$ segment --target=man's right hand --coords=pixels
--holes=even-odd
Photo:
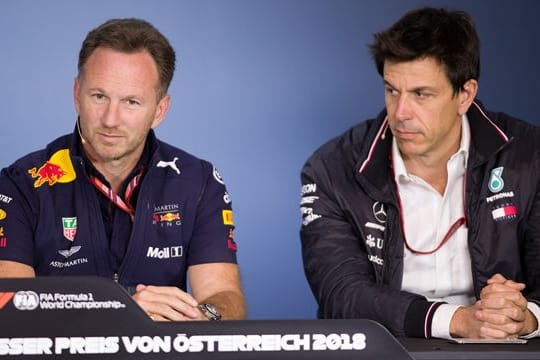
[[[153,320],[160,321],[179,321],[202,320],[207,320],[198,308],[198,302],[189,294],[176,287],[158,286],[148,286],[139,284],[136,288],[136,292],[132,297],[137,303]]]
[[[460,307],[454,314],[451,320],[450,327],[450,335],[455,338],[482,338],[481,331],[482,325],[483,327],[483,322],[478,320],[474,314],[481,310],[480,303],[478,302],[474,304],[466,307]]]

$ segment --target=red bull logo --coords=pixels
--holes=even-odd
[[[49,160],[42,165],[39,169],[35,167],[27,171],[36,180],[33,187],[37,188],[46,183],[50,186],[54,186],[57,182],[62,183],[68,183],[74,181],[76,178],[76,174],[70,159],[69,149],[62,149],[53,154]]]
[[[180,220],[180,214],[176,212],[177,213],[172,213],[170,212],[163,215],[160,215],[160,221],[162,222],[166,221],[167,222],[172,222],[176,220]]]
[[[2,220],[6,218],[7,216],[6,210],[5,212],[3,209],[0,209],[0,220]]]

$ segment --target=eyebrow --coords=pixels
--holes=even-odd
[[[432,87],[426,86],[419,86],[411,89],[406,89],[407,92],[421,92],[423,91],[436,92],[436,89]],[[385,79],[384,82],[383,80],[385,86],[392,87],[390,88],[396,89],[396,87],[392,85],[389,81]]]

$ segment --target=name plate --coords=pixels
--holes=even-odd
[[[41,277],[33,279],[0,279],[0,357],[5,356],[58,358],[141,359],[281,359],[373,359],[377,358],[398,359],[412,359],[401,344],[382,326],[370,320],[255,320],[211,322],[207,321],[187,322],[153,322],[123,289],[111,280],[97,277]]]

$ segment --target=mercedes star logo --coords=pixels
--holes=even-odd
[[[381,223],[385,223],[387,218],[387,216],[385,208],[383,203],[376,201],[373,205],[373,213],[377,221]]]

